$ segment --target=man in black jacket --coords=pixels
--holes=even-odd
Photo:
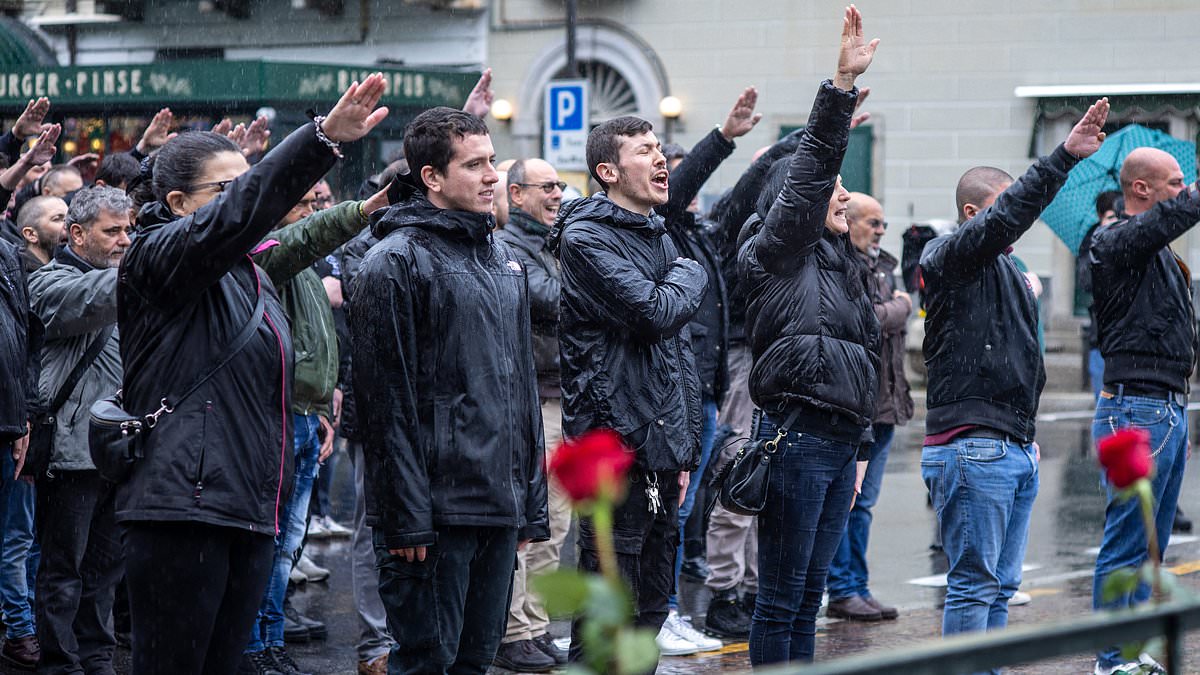
[[[691,471],[698,465],[701,427],[701,397],[687,324],[700,306],[708,278],[698,262],[680,256],[653,209],[667,202],[669,181],[666,162],[649,122],[635,117],[621,117],[601,124],[589,134],[586,153],[590,173],[607,191],[567,205],[552,236],[562,267],[559,337],[562,374],[564,435],[574,437],[596,428],[613,428],[636,452],[636,464],[629,474],[628,498],[614,513],[614,542],[620,571],[635,590],[635,624],[658,631],[667,618],[678,538],[678,508]],[[595,571],[599,568],[592,523],[585,517],[580,522],[580,570]],[[581,655],[582,641],[578,621],[573,628],[572,660]]]
[[[1005,172],[985,166],[969,170],[960,180],[956,195],[961,225],[955,232],[935,239],[926,246],[921,261],[927,312],[924,354],[928,369],[928,408],[921,474],[931,494],[950,567],[943,623],[943,634],[1004,628],[1007,623],[1007,602],[1019,586],[1030,516],[1039,481],[1033,423],[1046,374],[1038,346],[1036,299],[1028,282],[1009,256],[1012,244],[1029,229],[1066,180],[1070,168],[1099,149],[1108,106],[1106,98],[1093,105],[1053,154],[1038,161],[1015,184]]]
[[[531,341],[529,292],[525,271],[506,246],[493,241],[494,154],[486,125],[477,117],[445,107],[418,114],[405,131],[405,155],[413,172],[399,201],[372,225],[379,242],[363,259],[353,291],[351,319],[353,376],[365,459],[368,520],[373,527],[381,594],[395,645],[388,661],[389,672],[484,672],[491,665],[503,635],[518,544],[548,539],[542,432]]]
[[[1092,236],[1090,252],[1094,314],[1101,353],[1104,360],[1103,383],[1093,425],[1093,437],[1098,441],[1127,426],[1148,430],[1155,463],[1153,481],[1156,535],[1162,558],[1170,535],[1188,454],[1187,396],[1196,353],[1196,327],[1188,268],[1168,245],[1200,221],[1200,185],[1185,186],[1179,163],[1170,154],[1150,147],[1133,150],[1121,165],[1120,182],[1125,201],[1124,215],[1117,221],[1099,226]],[[1105,580],[1117,569],[1138,567],[1148,560],[1146,537],[1137,500],[1122,500],[1116,489],[1109,484],[1104,536],[1095,567],[1093,602],[1096,609],[1113,609],[1145,602],[1151,596],[1148,585],[1105,602]],[[1121,673],[1138,663],[1126,664],[1115,646],[1098,654],[1095,674]]]

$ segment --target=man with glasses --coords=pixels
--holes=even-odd
[[[867,472],[849,517],[845,533],[829,569],[828,583],[829,603],[827,610],[829,616],[861,621],[874,621],[898,618],[897,608],[882,605],[869,593],[866,557],[873,506],[877,503],[889,450],[896,425],[903,425],[913,416],[913,404],[904,370],[905,340],[907,322],[913,308],[910,296],[896,288],[894,271],[899,261],[881,248],[881,240],[888,227],[880,203],[868,194],[851,193],[846,212],[851,242],[869,272],[868,292],[872,300],[881,329],[879,380],[873,424],[874,441],[871,447]]]
[[[557,261],[547,247],[547,235],[557,216],[566,183],[562,182],[553,166],[541,159],[519,159],[507,169],[508,222],[496,234],[496,238],[508,245],[516,259],[526,271],[528,281],[535,362],[547,456],[561,443],[561,392],[559,378],[559,350],[557,333],[560,281]],[[570,525],[570,505],[560,485],[548,477],[549,541],[531,544],[519,552],[505,638],[496,656],[495,664],[519,672],[544,672],[566,662],[566,650],[557,649],[548,633],[549,618],[541,601],[527,584],[533,577],[557,569],[563,543]]]

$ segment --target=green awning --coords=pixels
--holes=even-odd
[[[55,64],[54,52],[30,29],[19,21],[8,17],[0,16],[0,72],[6,72],[14,68],[43,66]]]
[[[262,61],[193,60],[104,66],[60,67],[17,67],[0,70],[0,113],[23,106],[31,97],[48,96],[57,109],[83,107],[96,113],[135,106],[199,104],[218,106],[327,103],[335,101],[350,83],[377,71],[384,73],[387,89],[381,103],[398,108],[421,108],[444,105],[460,108],[480,74],[476,72],[391,67]]]
[[[1172,93],[1168,94],[1142,94],[1109,96],[1110,108],[1109,119],[1130,123],[1152,123],[1175,117],[1200,121],[1200,93]],[[1055,96],[1038,98],[1029,153],[1030,158],[1037,157],[1037,140],[1045,122],[1064,118],[1079,119],[1099,97],[1093,96]]]

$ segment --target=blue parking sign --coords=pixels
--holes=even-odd
[[[589,88],[586,79],[555,80],[548,83],[545,94],[543,117],[543,157],[560,170],[586,170],[586,139],[590,129],[588,109]]]

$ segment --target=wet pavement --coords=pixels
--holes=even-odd
[[[916,419],[909,427],[898,430],[888,463],[882,495],[876,508],[869,555],[872,591],[881,601],[901,608],[900,620],[870,624],[821,619],[817,642],[817,660],[904,647],[939,637],[944,589],[945,557],[930,549],[935,522],[919,472],[922,423]],[[1092,569],[1102,530],[1104,501],[1089,438],[1090,419],[1068,413],[1059,421],[1039,421],[1038,441],[1042,449],[1040,492],[1034,508],[1023,589],[1034,597],[1030,604],[1010,609],[1010,625],[1069,620],[1090,613]],[[300,611],[329,624],[328,640],[288,647],[302,669],[315,675],[349,675],[357,672],[354,645],[359,633],[350,582],[349,541],[310,542],[307,552],[318,563],[334,571],[330,581],[302,586],[292,599]],[[706,673],[747,671],[749,667],[745,643],[728,643],[719,654],[662,659],[659,673]],[[1167,552],[1167,565],[1181,575],[1183,585],[1200,593],[1200,537],[1175,535]],[[1091,673],[1092,659],[1087,654],[1008,669],[1007,673]],[[353,499],[349,462],[343,460],[336,467],[334,489],[335,519],[344,524],[350,523]],[[685,581],[680,593],[685,612],[701,625],[709,596],[702,586]],[[1191,516],[1200,516],[1200,477],[1192,470],[1185,477],[1180,506]],[[1187,640],[1187,673],[1200,673],[1200,632]],[[1080,410],[1086,403],[1086,397],[1064,396],[1042,410]],[[551,633],[566,635],[566,623],[556,622]]]

